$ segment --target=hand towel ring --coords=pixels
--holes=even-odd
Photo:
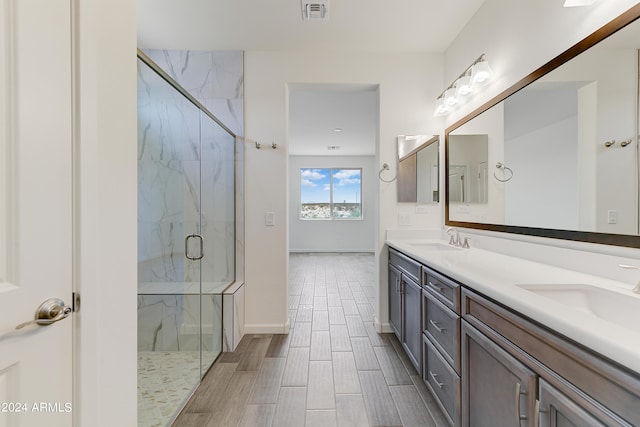
[[[502,179],[497,177],[495,173],[493,174],[495,179],[500,182],[506,182],[510,181],[513,177],[513,173],[512,169],[500,162],[496,162],[496,168],[504,170],[505,176],[507,171],[509,172],[509,177],[507,178]]]

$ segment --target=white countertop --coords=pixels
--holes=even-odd
[[[632,292],[633,285],[592,275],[477,248],[464,249],[449,247],[446,241],[431,239],[412,240],[408,239],[387,239],[387,244],[457,281],[550,328],[640,374],[640,295]],[[517,285],[588,285],[614,292],[626,302],[638,303],[639,310],[632,313],[623,325],[602,319],[591,313],[537,294]]]

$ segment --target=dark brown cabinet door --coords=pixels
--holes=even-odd
[[[610,413],[605,409],[588,401],[577,394],[573,398],[562,392],[544,380],[540,378],[539,391],[539,427],[579,427],[586,426],[593,427],[616,426],[631,426],[631,424],[627,423],[616,416]],[[587,407],[593,409],[588,412]]]
[[[534,426],[533,414],[536,398],[536,374],[464,320],[462,326],[462,425],[466,427],[495,427]]]
[[[418,284],[411,279],[403,275],[402,278],[402,295],[403,299],[402,320],[402,345],[417,371],[422,373],[422,338],[421,311],[422,289]]]
[[[389,322],[396,336],[401,340],[402,305],[401,290],[401,274],[399,270],[389,263],[388,274],[388,288],[389,310]]]

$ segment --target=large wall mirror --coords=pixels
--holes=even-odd
[[[398,192],[398,202],[404,202],[424,204],[439,202],[439,137],[435,135],[401,135],[397,137],[398,159],[398,173],[397,178]]]
[[[446,225],[457,226],[640,248],[639,228],[638,133],[640,119],[638,99],[640,36],[640,5],[634,7],[448,129],[445,134],[446,182]]]

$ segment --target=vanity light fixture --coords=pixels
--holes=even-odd
[[[462,96],[466,96],[472,92],[472,84],[471,75],[464,75],[458,79],[456,83],[456,93],[458,97]]]
[[[445,100],[444,93],[437,98],[436,103],[434,114],[434,116],[443,116],[449,113],[450,109],[450,107],[446,104]]]
[[[474,61],[465,71],[438,96],[434,113],[434,116],[444,116],[454,109],[456,105],[463,102],[464,98],[475,91],[479,88],[488,84],[493,75],[493,72],[483,53],[479,58]]]
[[[445,91],[444,96],[445,101],[446,105],[452,107],[458,104],[459,99],[456,93],[455,87],[451,87]]]
[[[486,85],[493,75],[493,71],[486,60],[482,55],[479,62],[477,61],[472,67],[471,74],[472,86],[482,86]]]

